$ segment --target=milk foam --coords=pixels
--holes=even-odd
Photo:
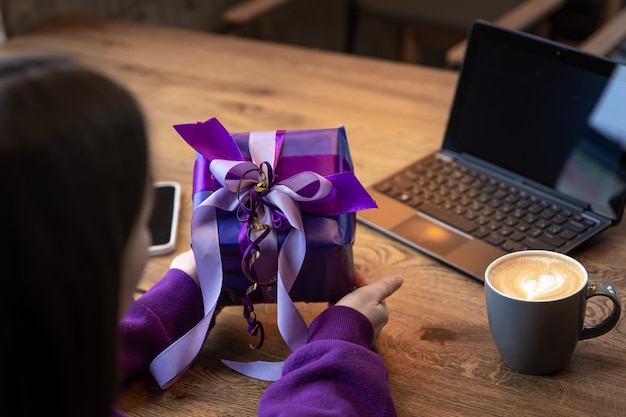
[[[490,273],[490,282],[499,291],[513,297],[529,300],[549,300],[561,298],[577,291],[582,285],[584,281],[584,276],[576,265],[560,258],[543,255],[528,255],[524,256],[513,257],[495,266]]]

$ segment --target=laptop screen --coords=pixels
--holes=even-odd
[[[623,209],[626,192],[626,161],[624,150],[626,139],[619,127],[626,119],[616,107],[626,110],[626,94],[612,94],[609,100],[604,99],[609,93],[607,87],[624,91],[626,84],[625,68],[611,61],[583,53],[578,50],[531,35],[520,37],[484,22],[476,22],[473,27],[443,145],[444,149],[485,161],[501,169],[506,173],[524,177],[572,198],[579,202],[586,202],[594,211],[615,221],[619,221]],[[618,124],[618,129],[603,129],[604,124],[611,127]]]

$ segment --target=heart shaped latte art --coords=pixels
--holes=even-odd
[[[556,271],[551,274],[541,274],[537,277],[525,277],[520,283],[526,295],[527,299],[532,300],[541,297],[545,297],[561,289],[566,280],[565,276]]]

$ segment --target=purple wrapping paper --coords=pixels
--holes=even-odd
[[[354,288],[354,271],[352,247],[355,239],[356,215],[354,211],[332,216],[321,216],[301,211],[306,239],[306,253],[302,267],[289,294],[294,301],[319,302],[335,302]],[[281,158],[297,158],[309,155],[315,156],[324,155],[320,164],[310,164],[310,160],[297,161],[292,166],[317,172],[326,175],[353,170],[352,163],[344,127],[329,129],[285,131],[283,144],[278,163],[280,169]],[[242,252],[238,241],[242,227],[236,212],[217,209],[220,251],[224,274],[221,303],[225,305],[240,305],[251,282],[242,271]],[[193,210],[217,189],[221,187],[213,177],[208,168],[211,159],[198,152],[196,156],[194,175]],[[260,287],[249,296],[253,302],[276,302],[276,284]],[[232,137],[243,157],[249,161],[248,141],[249,133],[233,133]],[[197,133],[198,124],[174,126],[184,138]],[[280,248],[289,230],[278,231],[278,244]],[[202,132],[206,141],[212,140],[208,130]],[[353,197],[347,193],[336,198],[349,200]],[[283,170],[280,174],[284,177],[296,173]],[[260,276],[259,281],[271,278]]]

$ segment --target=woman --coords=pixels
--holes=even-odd
[[[0,178],[4,197],[0,207],[1,232],[8,245],[0,254],[3,270],[1,327],[5,333],[0,348],[4,368],[0,374],[0,415],[39,416],[54,412],[64,416],[99,416],[122,415],[114,408],[122,376],[147,371],[147,365],[161,350],[195,324],[204,314],[191,251],[178,255],[164,277],[135,303],[132,295],[145,266],[150,238],[148,224],[152,200],[148,145],[144,120],[139,105],[128,91],[106,77],[63,57],[39,52],[0,59]],[[383,404],[380,415],[395,415],[387,386],[385,365],[369,348],[388,317],[384,299],[401,286],[402,278],[392,277],[358,289],[321,314],[311,326],[311,342],[291,354],[285,367],[284,377],[270,386],[260,403],[259,415],[306,415],[305,409],[319,416],[317,395],[334,396],[343,415],[358,415],[359,407]],[[359,373],[341,367],[336,354],[354,356]],[[329,377],[325,380],[318,377],[323,368]],[[302,413],[293,408],[304,406]]]

